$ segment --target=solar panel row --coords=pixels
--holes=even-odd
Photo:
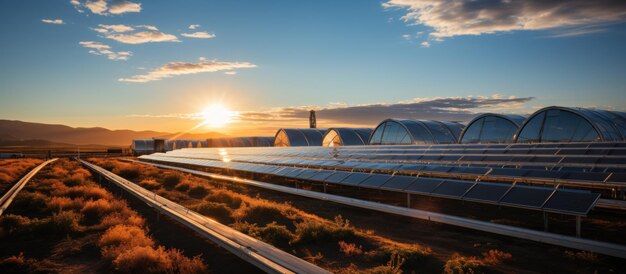
[[[448,198],[516,207],[575,215],[586,216],[601,195],[587,191],[556,189],[548,187],[540,187],[515,184],[492,183],[484,182],[473,182],[460,180],[429,178],[399,175],[377,174],[362,172],[337,171],[290,167],[279,167],[267,165],[231,162],[227,163],[220,161],[172,157],[164,155],[149,155],[139,157],[143,159],[194,165],[266,174],[291,178],[373,189],[379,189],[398,192]]]

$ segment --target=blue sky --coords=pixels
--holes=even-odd
[[[112,6],[124,2],[108,1],[108,10],[98,14],[90,10],[85,0],[75,7],[69,0],[50,1],[9,0],[0,2],[1,65],[0,73],[0,118],[72,125],[174,131],[184,130],[197,123],[195,114],[211,104],[223,104],[239,114],[238,120],[228,132],[258,130],[263,133],[281,125],[306,124],[297,109],[350,109],[356,106],[383,104],[392,106],[409,102],[461,97],[469,101],[500,97],[502,102],[457,110],[471,113],[489,111],[528,113],[541,106],[556,105],[626,109],[626,53],[623,49],[626,41],[625,7],[612,1],[597,1],[595,5],[575,0],[568,7],[575,12],[555,14],[553,18],[533,18],[545,8],[539,3],[527,9],[529,13],[513,15],[532,19],[521,28],[517,22],[500,21],[501,6],[490,7],[488,1],[480,7],[469,6],[462,13],[480,9],[495,14],[488,24],[474,25],[466,18],[438,18],[436,6],[430,14],[420,9],[423,1],[402,0],[394,1],[146,1],[134,0],[113,13]],[[140,82],[119,81],[146,74],[172,63],[202,65],[203,72],[177,75]],[[151,30],[140,25],[155,26],[162,35],[175,35],[177,42],[166,41],[129,44],[105,37]],[[108,46],[113,53],[133,52],[126,60],[109,60],[106,53],[92,54],[79,42],[90,42]],[[339,117],[319,118],[329,125],[374,125],[380,121],[356,121]],[[134,32],[96,32],[100,25],[123,25],[135,28]],[[205,32],[216,37],[204,39],[183,37],[183,33]],[[509,105],[507,99],[512,97],[529,99]],[[43,19],[62,20],[63,24],[44,23]],[[201,26],[191,30],[193,23]],[[451,105],[446,111],[456,111]],[[555,21],[567,23],[553,25]]]

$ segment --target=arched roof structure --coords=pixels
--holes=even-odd
[[[468,123],[462,132],[458,143],[465,144],[490,143],[509,143],[513,142],[515,134],[526,119],[526,116],[516,115],[507,115],[490,113],[486,113],[478,116]]]
[[[322,141],[323,135],[327,129],[309,128],[283,128],[278,130],[274,138],[274,146],[322,146]]]
[[[525,122],[516,134],[515,140],[519,143],[560,142],[594,142],[625,141],[626,118],[620,113],[601,110],[596,110],[580,108],[573,108],[551,106],[539,110],[530,116]]]
[[[343,146],[364,145],[368,145],[369,137],[373,129],[369,128],[331,128],[326,131],[323,137],[322,146]]]
[[[456,143],[461,132],[464,126],[461,124],[453,122],[444,122],[428,120],[413,120],[391,119],[386,119],[378,125],[370,137],[369,144],[374,145],[426,144],[452,144]]]

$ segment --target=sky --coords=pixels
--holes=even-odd
[[[38,0],[5,0],[0,3],[0,118],[5,119],[115,129],[206,132],[217,131],[232,135],[271,135],[280,127],[308,127],[308,110],[317,109],[318,127],[356,126],[373,127],[386,117],[467,121],[478,113],[487,112],[527,114],[550,105],[626,110],[626,2],[618,0],[523,1],[507,0],[473,1],[383,0],[325,1],[221,1],[199,0],[172,1]],[[227,107],[230,123],[217,125],[203,123],[211,106]]]

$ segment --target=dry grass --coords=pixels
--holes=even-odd
[[[123,169],[141,168],[141,175],[137,178],[126,178],[153,188],[156,193],[230,226],[253,237],[274,245],[284,250],[338,272],[350,269],[350,263],[356,267],[355,272],[365,272],[370,270],[374,273],[398,273],[402,267],[407,270],[420,269],[425,259],[433,257],[431,249],[417,244],[401,243],[374,235],[351,225],[349,221],[339,216],[330,220],[300,210],[288,203],[276,202],[237,192],[235,185],[230,189],[221,187],[210,180],[175,171],[161,169],[150,166],[107,159],[93,159],[92,162],[101,165],[105,164],[111,166],[113,171],[122,176],[119,172]],[[201,188],[208,193],[196,193],[194,189]],[[160,183],[159,189],[152,181]],[[384,270],[392,272],[379,272]]]
[[[0,187],[4,184],[9,184],[13,183],[17,181],[30,170],[44,161],[37,159],[2,159],[0,162]],[[0,188],[0,191],[4,190]]]
[[[204,273],[208,269],[200,258],[187,258],[178,250],[156,246],[155,241],[146,233],[145,220],[127,206],[125,201],[116,198],[109,192],[92,181],[90,173],[75,162],[67,160],[59,160],[43,170],[16,198],[14,207],[20,209],[21,214],[7,214],[0,217],[0,243],[11,241],[21,242],[25,239],[34,239],[53,246],[48,257],[41,260],[26,259],[21,255],[14,255],[0,261],[0,268],[4,269],[23,269],[27,272],[65,272],[72,268],[66,264],[72,261],[84,261],[83,249],[96,248],[100,249],[101,256],[87,257],[93,264],[112,268],[99,270],[98,272],[108,272],[113,271],[126,273],[137,272],[168,273]],[[105,264],[97,264],[97,260],[104,260]],[[77,256],[81,259],[70,259]]]

